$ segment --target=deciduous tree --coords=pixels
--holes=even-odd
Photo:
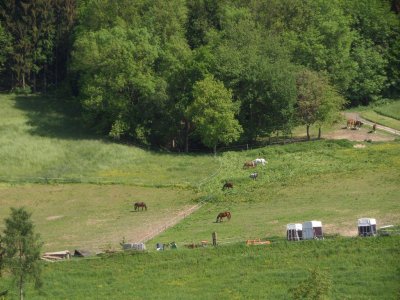
[[[42,244],[39,239],[39,235],[34,232],[34,226],[31,220],[31,214],[27,212],[24,208],[11,208],[11,213],[10,217],[5,219],[5,226],[3,239],[5,252],[5,263],[10,272],[14,277],[18,288],[19,298],[24,299],[24,291],[25,285],[28,279],[32,278],[37,288],[41,287],[41,275],[39,261]]]
[[[209,74],[205,79],[196,83],[193,91],[194,101],[188,109],[188,115],[192,120],[195,126],[195,129],[201,137],[203,143],[208,147],[213,148],[214,154],[216,154],[216,148],[219,143],[228,144],[239,139],[242,128],[235,117],[238,111],[238,106],[232,102],[232,93],[224,87],[223,83],[215,79]]]

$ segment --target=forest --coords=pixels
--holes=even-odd
[[[93,132],[117,140],[187,152],[195,148],[209,148],[216,151],[218,146],[244,142],[250,143],[278,132],[288,134],[298,125],[323,127],[336,121],[342,107],[372,104],[400,97],[400,0],[375,0],[361,1],[327,0],[300,1],[294,0],[64,0],[0,0],[0,90],[20,94],[40,93],[58,95],[58,101],[67,103]]]

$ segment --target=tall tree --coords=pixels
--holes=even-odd
[[[4,29],[0,22],[0,73],[5,69],[5,65],[7,60],[7,58],[12,49],[11,48],[11,44],[10,37]]]
[[[31,220],[31,214],[27,212],[24,208],[11,208],[11,213],[10,217],[5,219],[4,237],[3,237],[5,252],[5,260],[6,265],[15,279],[18,288],[19,298],[22,300],[24,297],[24,290],[26,282],[29,278],[33,278],[36,288],[40,287],[42,282],[40,277],[41,271],[39,263],[42,244],[39,239],[39,235],[34,233],[34,226]]]
[[[196,83],[193,90],[194,102],[188,107],[188,115],[192,120],[198,133],[201,137],[203,144],[213,149],[215,155],[218,143],[228,144],[239,139],[242,128],[235,117],[238,111],[238,106],[232,102],[232,93],[224,87],[223,83],[214,79],[212,75],[208,75],[203,80]]]
[[[338,119],[339,113],[345,103],[345,101],[329,84],[327,79],[322,75],[306,69],[302,69],[297,75],[296,83],[297,87],[297,109],[296,109],[298,120],[301,124],[306,125],[307,140],[310,140],[309,127],[314,124],[317,124],[319,128],[319,139],[321,136],[321,127],[325,124],[331,124]]]
[[[31,37],[31,22],[30,9],[31,3],[18,0],[14,1],[0,1],[0,17],[3,25],[12,38],[13,51],[11,57],[11,70],[15,73],[17,81],[17,85],[25,89],[27,85],[27,81],[31,71],[32,71],[33,59],[33,45]]]
[[[96,32],[87,32],[81,35],[75,42],[73,56],[73,69],[80,73],[81,83],[81,100],[84,110],[84,117],[88,123],[102,133],[108,134],[117,139],[125,135],[135,138],[142,142],[147,142],[151,122],[156,111],[162,111],[161,107],[165,98],[165,85],[160,77],[156,76],[153,67],[159,55],[157,45],[152,44],[152,35],[144,28],[129,29],[117,26],[111,29],[102,29]]]

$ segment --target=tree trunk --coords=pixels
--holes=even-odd
[[[19,280],[19,296],[20,300],[23,300],[24,296],[23,298],[23,280],[22,276],[23,277],[21,273]]]
[[[37,90],[36,81],[36,74],[37,73],[33,72],[33,80],[32,78],[33,84],[33,91],[35,94]]]
[[[318,130],[318,139],[321,139],[321,127],[319,127]]]
[[[26,73],[22,72],[22,88],[25,89],[25,74]]]
[[[189,123],[186,119],[185,121],[185,152],[188,153],[189,151]]]
[[[217,153],[217,145],[214,145],[213,149],[214,155],[215,157]]]
[[[309,129],[310,125],[306,125],[307,136],[307,140],[311,140],[310,139]]]
[[[47,64],[45,64],[43,70],[43,92],[46,93],[47,89]]]
[[[18,284],[19,288],[19,294],[20,300],[23,300],[23,275],[22,270],[19,270],[20,274],[19,275],[19,280]],[[19,245],[19,266],[22,266],[22,254],[23,252],[22,247],[23,246]]]

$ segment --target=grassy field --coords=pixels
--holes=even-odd
[[[400,237],[386,237],[382,238],[327,239],[323,241],[279,242],[266,246],[246,246],[242,243],[228,246],[220,246],[216,248],[182,249],[150,253],[124,254],[100,258],[44,265],[44,286],[41,295],[29,288],[26,297],[30,299],[206,299],[291,299],[289,290],[309,277],[310,270],[318,270],[326,275],[328,284],[331,289],[326,299],[398,299],[400,275],[398,270]],[[0,289],[7,286],[7,282],[1,281]]]
[[[74,115],[58,108],[56,99],[36,96],[24,97],[0,94],[0,162],[0,181],[17,183],[28,182],[45,182],[123,183],[132,184],[140,186],[196,186],[200,181],[217,170],[219,166],[207,155],[188,155],[170,154],[147,151],[132,146],[116,144],[89,134],[83,130],[79,121]],[[61,107],[67,106],[61,102]]]
[[[10,213],[9,207],[25,206],[31,213],[33,221],[44,242],[44,251],[52,251],[82,249],[89,250],[93,252],[112,249],[120,249],[119,244],[124,237],[126,241],[132,242],[139,241],[149,233],[149,228],[160,228],[172,218],[176,217],[178,213],[193,204],[195,194],[191,191],[166,188],[150,188],[121,185],[94,185],[80,184],[58,185],[29,185],[20,186],[0,186],[0,215],[2,219]],[[149,211],[134,211],[132,203],[145,200]],[[3,230],[3,222],[0,222],[0,230]]]
[[[400,120],[400,100],[398,100],[396,101],[387,103],[374,108],[374,112],[375,111],[380,114],[397,120]]]
[[[124,237],[126,241],[138,240],[151,229],[159,227],[194,203],[202,204],[201,209],[147,243],[148,253],[135,255],[122,255],[56,264],[45,264],[43,295],[28,291],[33,298],[60,299],[158,298],[191,299],[234,299],[253,298],[288,299],[288,289],[307,277],[309,268],[318,267],[332,278],[331,299],[368,299],[372,298],[395,299],[399,274],[395,262],[399,260],[399,238],[357,239],[329,239],[320,243],[287,243],[283,241],[286,223],[321,220],[326,234],[355,236],[357,217],[376,217],[379,226],[399,223],[400,205],[398,198],[400,191],[400,141],[380,143],[360,143],[364,148],[354,148],[355,143],[344,140],[326,140],[270,146],[252,150],[220,153],[216,158],[209,155],[181,155],[147,151],[128,145],[115,144],[83,131],[73,113],[57,108],[55,100],[37,96],[23,97],[0,95],[0,197],[0,221],[8,215],[10,206],[24,206],[31,212],[34,223],[44,242],[44,251],[86,249],[94,251],[117,248]],[[219,248],[188,250],[183,245],[210,239],[213,231],[218,233]],[[255,238],[269,239],[274,242],[269,248],[240,246],[245,240]],[[266,166],[243,170],[243,162],[264,156],[269,162]],[[155,252],[155,243],[178,242],[178,251]],[[216,215],[223,210],[231,210],[233,219],[215,224]],[[132,212],[132,202],[145,201],[149,206],[148,212]],[[222,191],[222,184],[229,180],[235,184],[232,190]],[[256,171],[260,174],[256,182],[250,179],[249,174]],[[7,276],[0,284],[0,290],[8,284]]]
[[[367,111],[359,112],[361,116],[366,119],[391,128],[398,130],[400,130],[400,121],[389,117],[387,117],[376,112],[371,110]]]
[[[174,241],[184,243],[198,242],[211,239],[211,232],[216,231],[222,241],[230,242],[254,238],[268,238],[285,235],[285,224],[317,219],[322,221],[326,232],[332,234],[338,233],[347,236],[356,235],[356,220],[361,217],[376,217],[380,226],[399,222],[400,204],[398,197],[400,190],[400,175],[398,171],[400,167],[399,150],[399,142],[369,145],[365,148],[354,148],[351,143],[343,141],[332,142],[322,141],[309,144],[303,143],[272,147],[240,153],[225,153],[221,159],[223,168],[218,180],[209,183],[209,194],[202,199],[208,203],[186,220],[157,237],[150,244]],[[257,156],[267,157],[269,162],[265,168],[258,167],[259,178],[253,182],[247,175],[255,170],[244,170],[240,167],[240,161]],[[233,214],[230,222],[215,223],[217,213],[229,209]],[[233,181],[235,185],[233,190],[223,191],[220,188],[225,179]]]

